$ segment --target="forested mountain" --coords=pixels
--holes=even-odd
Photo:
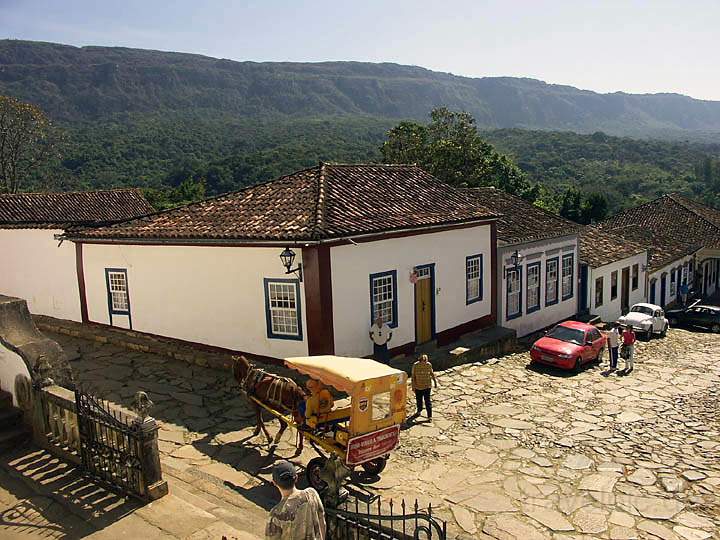
[[[646,137],[709,139],[720,134],[720,102],[703,101],[676,94],[635,95],[622,93],[600,94],[531,79],[504,77],[466,78],[409,66],[352,62],[294,63],[269,63],[239,62],[190,54],[111,47],[76,47],[47,43],[6,40],[0,41],[0,92],[36,103],[56,119],[77,121],[99,119],[115,113],[204,110],[245,117],[354,115],[424,119],[432,108],[442,106],[472,113],[479,127],[566,130],[584,133],[603,131],[610,134]]]
[[[61,160],[39,171],[25,189],[81,189],[130,185],[172,192],[170,203],[227,191],[325,161],[378,161],[386,132],[405,118],[426,122],[431,109],[439,105],[472,113],[487,140],[514,159],[532,180],[544,186],[543,203],[556,209],[563,191],[574,185],[588,193],[600,191],[608,197],[611,211],[676,190],[717,202],[720,190],[720,102],[705,102],[678,95],[599,94],[528,79],[506,78],[468,79],[409,66],[340,62],[310,64],[235,62],[196,55],[109,47],[73,47],[56,44],[0,40],[0,92],[40,105],[65,133]],[[643,137],[665,137],[665,142],[606,136],[600,131]]]

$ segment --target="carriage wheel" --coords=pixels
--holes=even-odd
[[[387,458],[382,457],[364,463],[361,465],[365,472],[371,475],[377,476],[384,470],[387,464]]]
[[[327,489],[327,484],[321,477],[321,471],[325,468],[326,459],[321,457],[317,457],[310,460],[306,468],[306,475],[309,485],[320,493]]]

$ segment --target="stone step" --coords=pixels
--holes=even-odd
[[[31,434],[30,429],[23,425],[19,425],[0,431],[0,451],[6,450],[23,446],[30,440]]]
[[[0,430],[2,430],[13,427],[19,424],[22,418],[23,413],[20,409],[13,407],[10,408],[0,409]]]
[[[6,391],[0,390],[0,410],[10,408],[13,406],[13,401],[12,394]]]

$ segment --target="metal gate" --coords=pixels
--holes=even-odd
[[[145,499],[141,453],[141,438],[138,424],[132,422],[100,399],[76,389],[75,396],[80,442],[81,466],[84,474],[114,490]]]
[[[417,501],[410,507],[404,500],[397,506],[391,500],[384,510],[380,499],[372,503],[362,503],[355,498],[354,503],[346,502],[337,508],[326,507],[327,536],[331,540],[365,539],[370,540],[421,540],[447,540],[447,522],[435,518],[432,514],[432,508],[430,504],[427,509],[420,508]]]

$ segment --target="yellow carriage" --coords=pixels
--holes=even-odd
[[[289,358],[284,361],[286,366],[348,395],[348,399],[328,412],[309,416],[305,420],[305,425],[299,426],[290,418],[271,411],[289,425],[299,430],[301,434],[321,456],[310,461],[306,470],[309,484],[317,488],[322,488],[324,484],[320,476],[327,459],[326,454],[337,456],[344,466],[351,470],[359,466],[370,474],[379,475],[385,467],[389,454],[398,446],[400,427],[406,417],[407,373],[367,358],[352,358],[327,355]]]

